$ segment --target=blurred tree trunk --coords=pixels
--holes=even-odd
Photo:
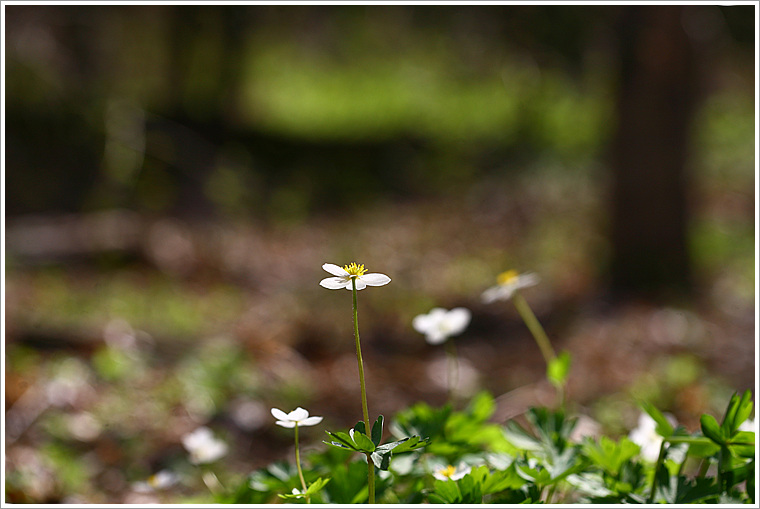
[[[699,81],[695,48],[682,27],[683,6],[627,6],[622,9],[618,37],[619,76],[617,108],[617,125],[611,145],[612,182],[611,225],[611,291],[617,297],[669,298],[685,296],[692,287],[691,263],[687,238],[687,177],[685,169],[688,149],[689,130],[695,107]]]

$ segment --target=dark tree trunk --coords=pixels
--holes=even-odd
[[[683,6],[627,6],[621,12],[618,54],[620,59],[616,130],[611,145],[612,182],[611,225],[611,290],[616,297],[668,298],[685,296],[693,286],[687,238],[687,181],[686,166],[690,124],[694,113],[698,87],[698,76],[695,49],[682,27]]]

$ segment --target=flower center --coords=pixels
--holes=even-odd
[[[353,262],[351,264],[343,267],[344,269],[350,276],[355,277],[361,276],[367,272],[367,269],[365,269],[363,264],[358,265]]]
[[[450,465],[446,467],[438,470],[438,473],[448,478],[449,478],[453,475],[454,475],[456,470],[454,466]]]
[[[510,270],[503,272],[497,276],[497,282],[501,285],[505,285],[511,283],[518,278],[518,272],[515,270]]]

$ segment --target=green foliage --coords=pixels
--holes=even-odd
[[[306,475],[312,501],[346,504],[362,503],[367,501],[366,456],[370,457],[380,472],[376,489],[380,503],[503,504],[530,503],[669,503],[673,504],[754,503],[754,432],[738,431],[752,411],[751,394],[733,395],[721,423],[709,415],[702,416],[702,430],[690,434],[682,426],[674,427],[659,409],[648,403],[640,404],[657,424],[657,432],[663,439],[661,459],[654,463],[641,459],[640,446],[626,437],[572,438],[578,419],[567,417],[564,411],[539,407],[529,409],[518,422],[514,419],[503,424],[488,422],[494,411],[494,399],[487,393],[481,393],[461,412],[453,411],[450,404],[437,409],[421,402],[397,414],[390,424],[394,434],[430,432],[430,439],[421,440],[417,434],[384,444],[380,443],[384,419],[379,416],[369,437],[362,421],[347,432],[327,432],[334,447],[310,457],[314,469]],[[299,486],[294,467],[274,464],[251,475],[251,486],[260,490],[269,489],[288,501],[302,502],[303,497],[291,491]],[[236,499],[249,503],[267,499],[250,495]],[[687,469],[689,457],[702,468]],[[347,461],[347,457],[356,452],[364,453],[354,461]],[[504,444],[509,444],[510,452],[504,452]],[[493,439],[494,429],[501,437]]]
[[[569,352],[563,351],[555,358],[550,361],[547,367],[547,377],[552,384],[553,385],[558,388],[564,387],[568,376],[571,362],[571,358]]]
[[[335,440],[326,443],[332,446],[357,452],[368,454],[376,467],[382,470],[388,470],[392,455],[412,451],[423,447],[428,444],[429,438],[421,439],[417,434],[400,440],[380,445],[384,419],[381,414],[373,425],[371,433],[372,438],[366,434],[366,428],[364,422],[359,422],[347,433],[326,431],[327,434]]]

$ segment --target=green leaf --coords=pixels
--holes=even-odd
[[[351,437],[357,446],[357,450],[361,452],[374,452],[376,448],[373,442],[367,435],[360,431],[355,428],[352,430]]]
[[[392,455],[390,451],[386,450],[377,450],[372,453],[370,457],[375,466],[381,470],[386,471],[389,469],[390,461]]]
[[[468,412],[471,416],[471,418],[478,422],[484,422],[492,416],[496,407],[495,401],[492,395],[488,391],[483,391],[474,396],[468,408]]]
[[[587,438],[583,445],[583,451],[588,458],[612,477],[617,477],[623,464],[636,456],[640,450],[639,446],[631,441],[626,437],[621,438],[617,443],[613,440],[605,436],[601,436],[597,445],[592,439]]]
[[[359,421],[353,428],[353,429],[362,433],[366,435],[366,429],[365,424],[363,421]]]
[[[747,458],[755,458],[755,432],[741,431],[735,434],[728,442],[730,451],[737,456]]]
[[[450,504],[461,503],[462,499],[462,494],[456,482],[449,480],[445,481],[435,480],[433,488],[434,490],[431,496],[436,498],[445,504]]]
[[[743,422],[748,418],[752,411],[753,405],[751,398],[751,392],[747,389],[741,397],[737,394],[733,394],[730,401],[722,424],[722,428],[726,437],[732,436]]]
[[[330,481],[330,478],[325,479],[319,478],[308,486],[305,492],[303,493],[278,494],[279,497],[286,500],[301,499],[314,496]]]
[[[570,354],[566,351],[563,351],[556,357],[550,361],[547,367],[547,377],[554,386],[560,388],[564,386],[568,375],[571,362]]]
[[[713,416],[708,414],[703,414],[700,419],[700,423],[703,434],[714,442],[720,445],[726,444],[721,427]]]
[[[356,444],[350,436],[350,435],[344,432],[332,432],[326,430],[325,432],[331,437],[338,441],[338,443],[330,442],[329,445],[341,446],[345,448],[357,451],[358,449]]]
[[[668,437],[674,434],[674,429],[668,420],[658,409],[648,402],[640,402],[639,404],[644,411],[657,423],[656,432],[662,437]]]
[[[371,436],[373,443],[377,446],[379,445],[382,438],[384,418],[383,415],[379,415],[372,427]]]

